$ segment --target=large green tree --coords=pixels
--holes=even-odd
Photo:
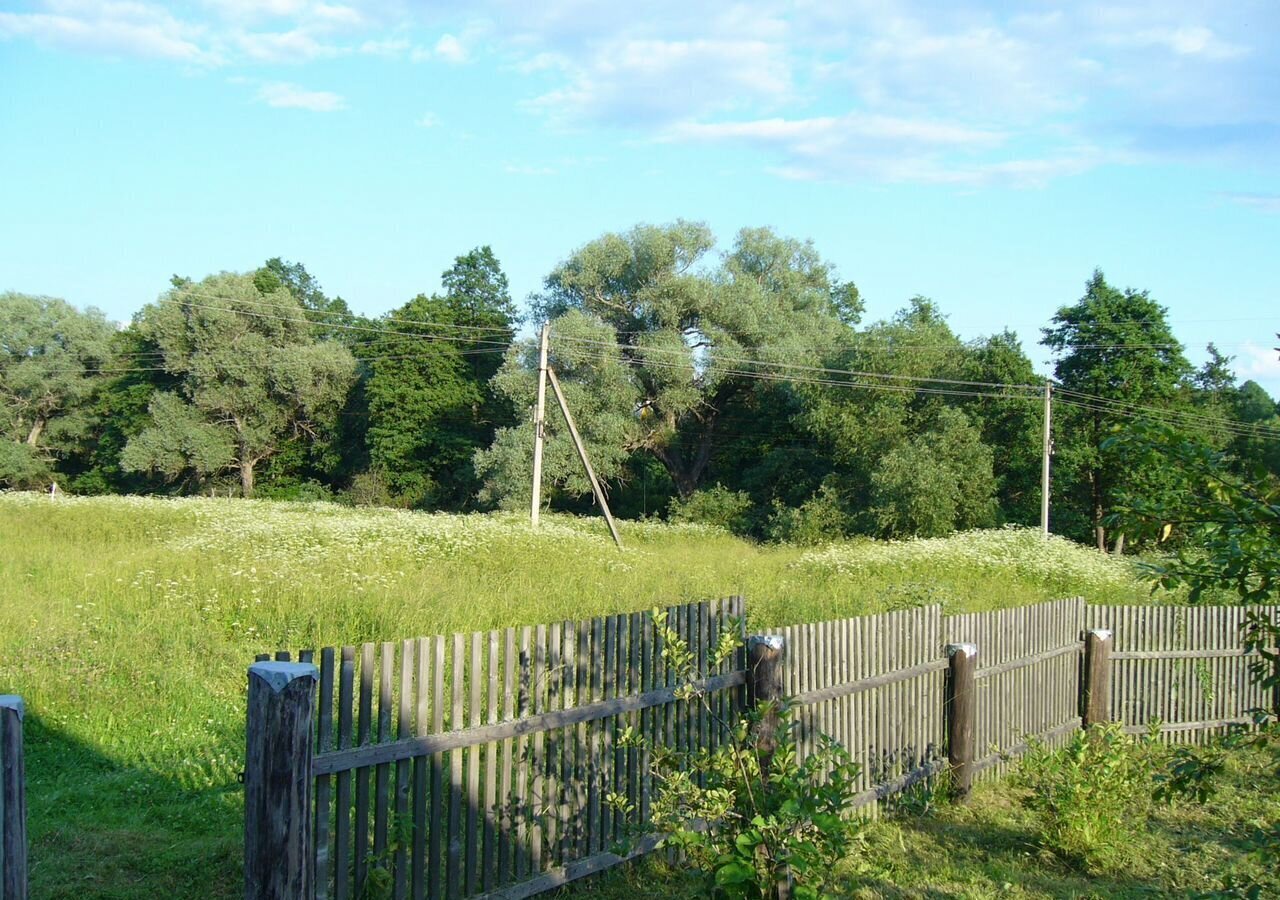
[[[581,400],[588,408],[609,409],[629,422],[605,429],[604,440],[624,443],[592,450],[616,463],[598,465],[605,478],[619,477],[628,452],[642,452],[660,461],[680,497],[688,497],[704,483],[720,440],[719,426],[729,412],[753,392],[766,362],[817,366],[836,345],[861,306],[854,286],[839,282],[811,244],[781,237],[767,229],[744,229],[716,265],[711,258],[715,238],[704,224],[680,221],[664,226],[641,225],[624,234],[608,234],[580,248],[548,276],[534,314],[552,324],[554,366],[580,394],[596,394],[599,400]],[[526,407],[536,372],[528,347],[509,355],[502,389],[518,408]],[[500,467],[494,455],[478,460],[492,492],[523,491],[524,473],[508,469],[517,459],[504,451]],[[532,445],[531,423],[518,428],[526,434],[501,440]],[[584,428],[594,430],[583,414]]]
[[[369,371],[366,388],[370,422],[367,432],[369,460],[399,503],[459,508],[472,498],[478,486],[471,467],[475,451],[491,444],[496,428],[511,423],[510,406],[496,403],[490,383],[502,361],[502,349],[512,340],[516,316],[506,277],[491,249],[486,245],[456,258],[454,265],[442,275],[445,296],[420,295],[388,315],[381,325],[388,332],[361,351]]]
[[[50,463],[87,433],[91,421],[85,408],[111,356],[114,327],[96,308],[81,312],[63,300],[8,292],[0,294],[0,438],[7,442],[0,452],[0,483],[15,486],[32,486],[50,477]]]
[[[238,472],[243,495],[254,495],[256,467],[279,452],[290,440],[307,440],[331,424],[355,377],[355,361],[348,349],[330,341],[319,341],[292,292],[281,286],[264,293],[251,274],[220,273],[197,283],[178,279],[172,289],[140,313],[136,324],[143,336],[158,347],[164,370],[181,382],[176,390],[156,393],[150,401],[148,426],[129,440],[121,457],[125,470],[156,472],[172,480],[187,474],[206,475],[233,468]]]
[[[1099,549],[1106,549],[1107,534],[1104,520],[1119,491],[1137,474],[1128,458],[1104,443],[1135,416],[1134,405],[1176,412],[1185,405],[1185,383],[1193,371],[1167,321],[1166,310],[1144,291],[1118,290],[1107,283],[1101,270],[1094,271],[1079,302],[1059,309],[1043,333],[1043,343],[1056,354],[1055,375],[1062,388],[1055,424],[1055,516],[1080,538],[1090,528]],[[1150,489],[1159,488],[1148,480]]]

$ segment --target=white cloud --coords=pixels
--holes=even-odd
[[[311,14],[318,20],[335,26],[346,27],[359,26],[364,20],[364,16],[360,11],[350,6],[322,3],[318,3],[311,7]]]
[[[1271,346],[1263,346],[1251,341],[1245,341],[1242,347],[1242,353],[1235,367],[1236,374],[1243,380],[1280,379],[1280,353]]]
[[[0,13],[0,37],[25,37],[47,45],[81,51],[165,59],[187,63],[211,64],[218,62],[218,56],[197,43],[204,33],[202,28],[182,23],[161,7],[135,2],[94,2],[56,2],[45,5],[50,12]]]
[[[288,82],[272,82],[260,86],[257,95],[258,99],[270,106],[280,108],[294,108],[320,112],[331,112],[346,109],[346,99],[336,93],[324,91],[310,91]]]
[[[440,123],[439,117],[433,113],[428,112],[418,119],[416,123],[419,127],[428,128],[432,128],[437,127]]]
[[[503,171],[508,174],[524,176],[550,176],[556,174],[556,169],[549,166],[537,166],[525,164],[518,164],[508,163],[503,165]]]
[[[1280,213],[1280,194],[1249,192],[1227,192],[1219,195],[1223,198],[1235,204],[1270,212]]]
[[[309,31],[300,28],[284,32],[260,32],[240,34],[236,39],[238,46],[249,59],[259,62],[274,63],[296,63],[342,55],[347,52],[343,47],[322,41]]]
[[[357,48],[361,54],[391,58],[398,58],[411,49],[411,42],[405,37],[395,37],[379,40],[366,40]]]
[[[1182,27],[1147,29],[1139,32],[1134,38],[1133,42],[1140,45],[1164,47],[1176,54],[1184,56],[1198,56],[1210,60],[1226,60],[1245,55],[1249,48],[1222,40],[1211,29],[1201,26],[1180,26]]]
[[[457,64],[466,62],[468,58],[468,51],[459,38],[451,34],[444,34],[436,43],[433,51],[435,56],[447,62]]]
[[[763,41],[702,39],[684,40],[627,39],[605,43],[594,50],[587,58],[559,65],[571,73],[571,83],[543,94],[529,105],[558,121],[570,123],[597,122],[661,125],[712,111],[777,105],[792,93],[792,71],[779,47]],[[542,67],[551,68],[558,64],[555,56],[541,55]]]

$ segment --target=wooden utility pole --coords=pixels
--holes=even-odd
[[[531,525],[536,528],[539,524],[541,497],[541,483],[545,422],[545,398],[548,367],[549,323],[545,323],[541,329],[537,401],[535,416],[535,440],[533,460],[531,509]]]
[[[1047,539],[1049,535],[1050,482],[1051,476],[1051,458],[1053,450],[1051,431],[1051,410],[1052,382],[1046,379],[1044,394],[1043,423],[1042,479],[1041,528],[1043,538]]]
[[[577,430],[565,398],[553,370],[546,366],[544,370],[549,379],[554,393],[569,430],[572,439],[590,482],[594,494],[616,544],[619,548],[623,546],[613,518],[603,491],[587,455],[586,449]]]

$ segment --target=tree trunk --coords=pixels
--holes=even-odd
[[[715,434],[719,411],[718,407],[711,405],[700,422],[701,431],[688,457],[678,446],[670,446],[651,448],[654,454],[667,470],[675,485],[680,499],[685,500],[699,488],[710,462],[715,445]],[[713,400],[720,405],[735,393],[737,389],[718,392]]]
[[[247,499],[253,498],[254,489],[254,469],[256,464],[256,460],[242,456],[240,463],[240,474],[242,490],[242,496]]]
[[[1116,535],[1113,546],[1113,555],[1118,556],[1123,555],[1125,543],[1125,534],[1121,532]]]
[[[25,442],[29,446],[36,446],[46,424],[47,420],[43,417],[37,416],[30,430]]]
[[[1107,550],[1106,539],[1106,531],[1102,521],[1104,512],[1103,508],[1101,484],[1099,475],[1095,469],[1090,475],[1092,499],[1092,520],[1094,525],[1097,549],[1105,554]]]

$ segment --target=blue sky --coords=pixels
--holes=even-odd
[[[125,319],[164,290],[169,276],[251,269],[272,255],[299,261],[358,311],[377,315],[433,289],[455,256],[481,243],[493,246],[521,299],[570,251],[603,232],[682,217],[707,221],[726,246],[738,228],[763,224],[808,239],[863,291],[870,318],[886,317],[917,293],[934,298],[966,338],[1012,327],[1038,364],[1048,359],[1035,342],[1056,307],[1077,300],[1095,265],[1116,285],[1150,290],[1196,361],[1209,340],[1236,359],[1237,372],[1280,395],[1280,253],[1280,8],[1274,2],[952,3],[907,2],[760,3],[440,3],[213,0],[165,5],[139,0],[0,0],[0,288],[60,296]]]

